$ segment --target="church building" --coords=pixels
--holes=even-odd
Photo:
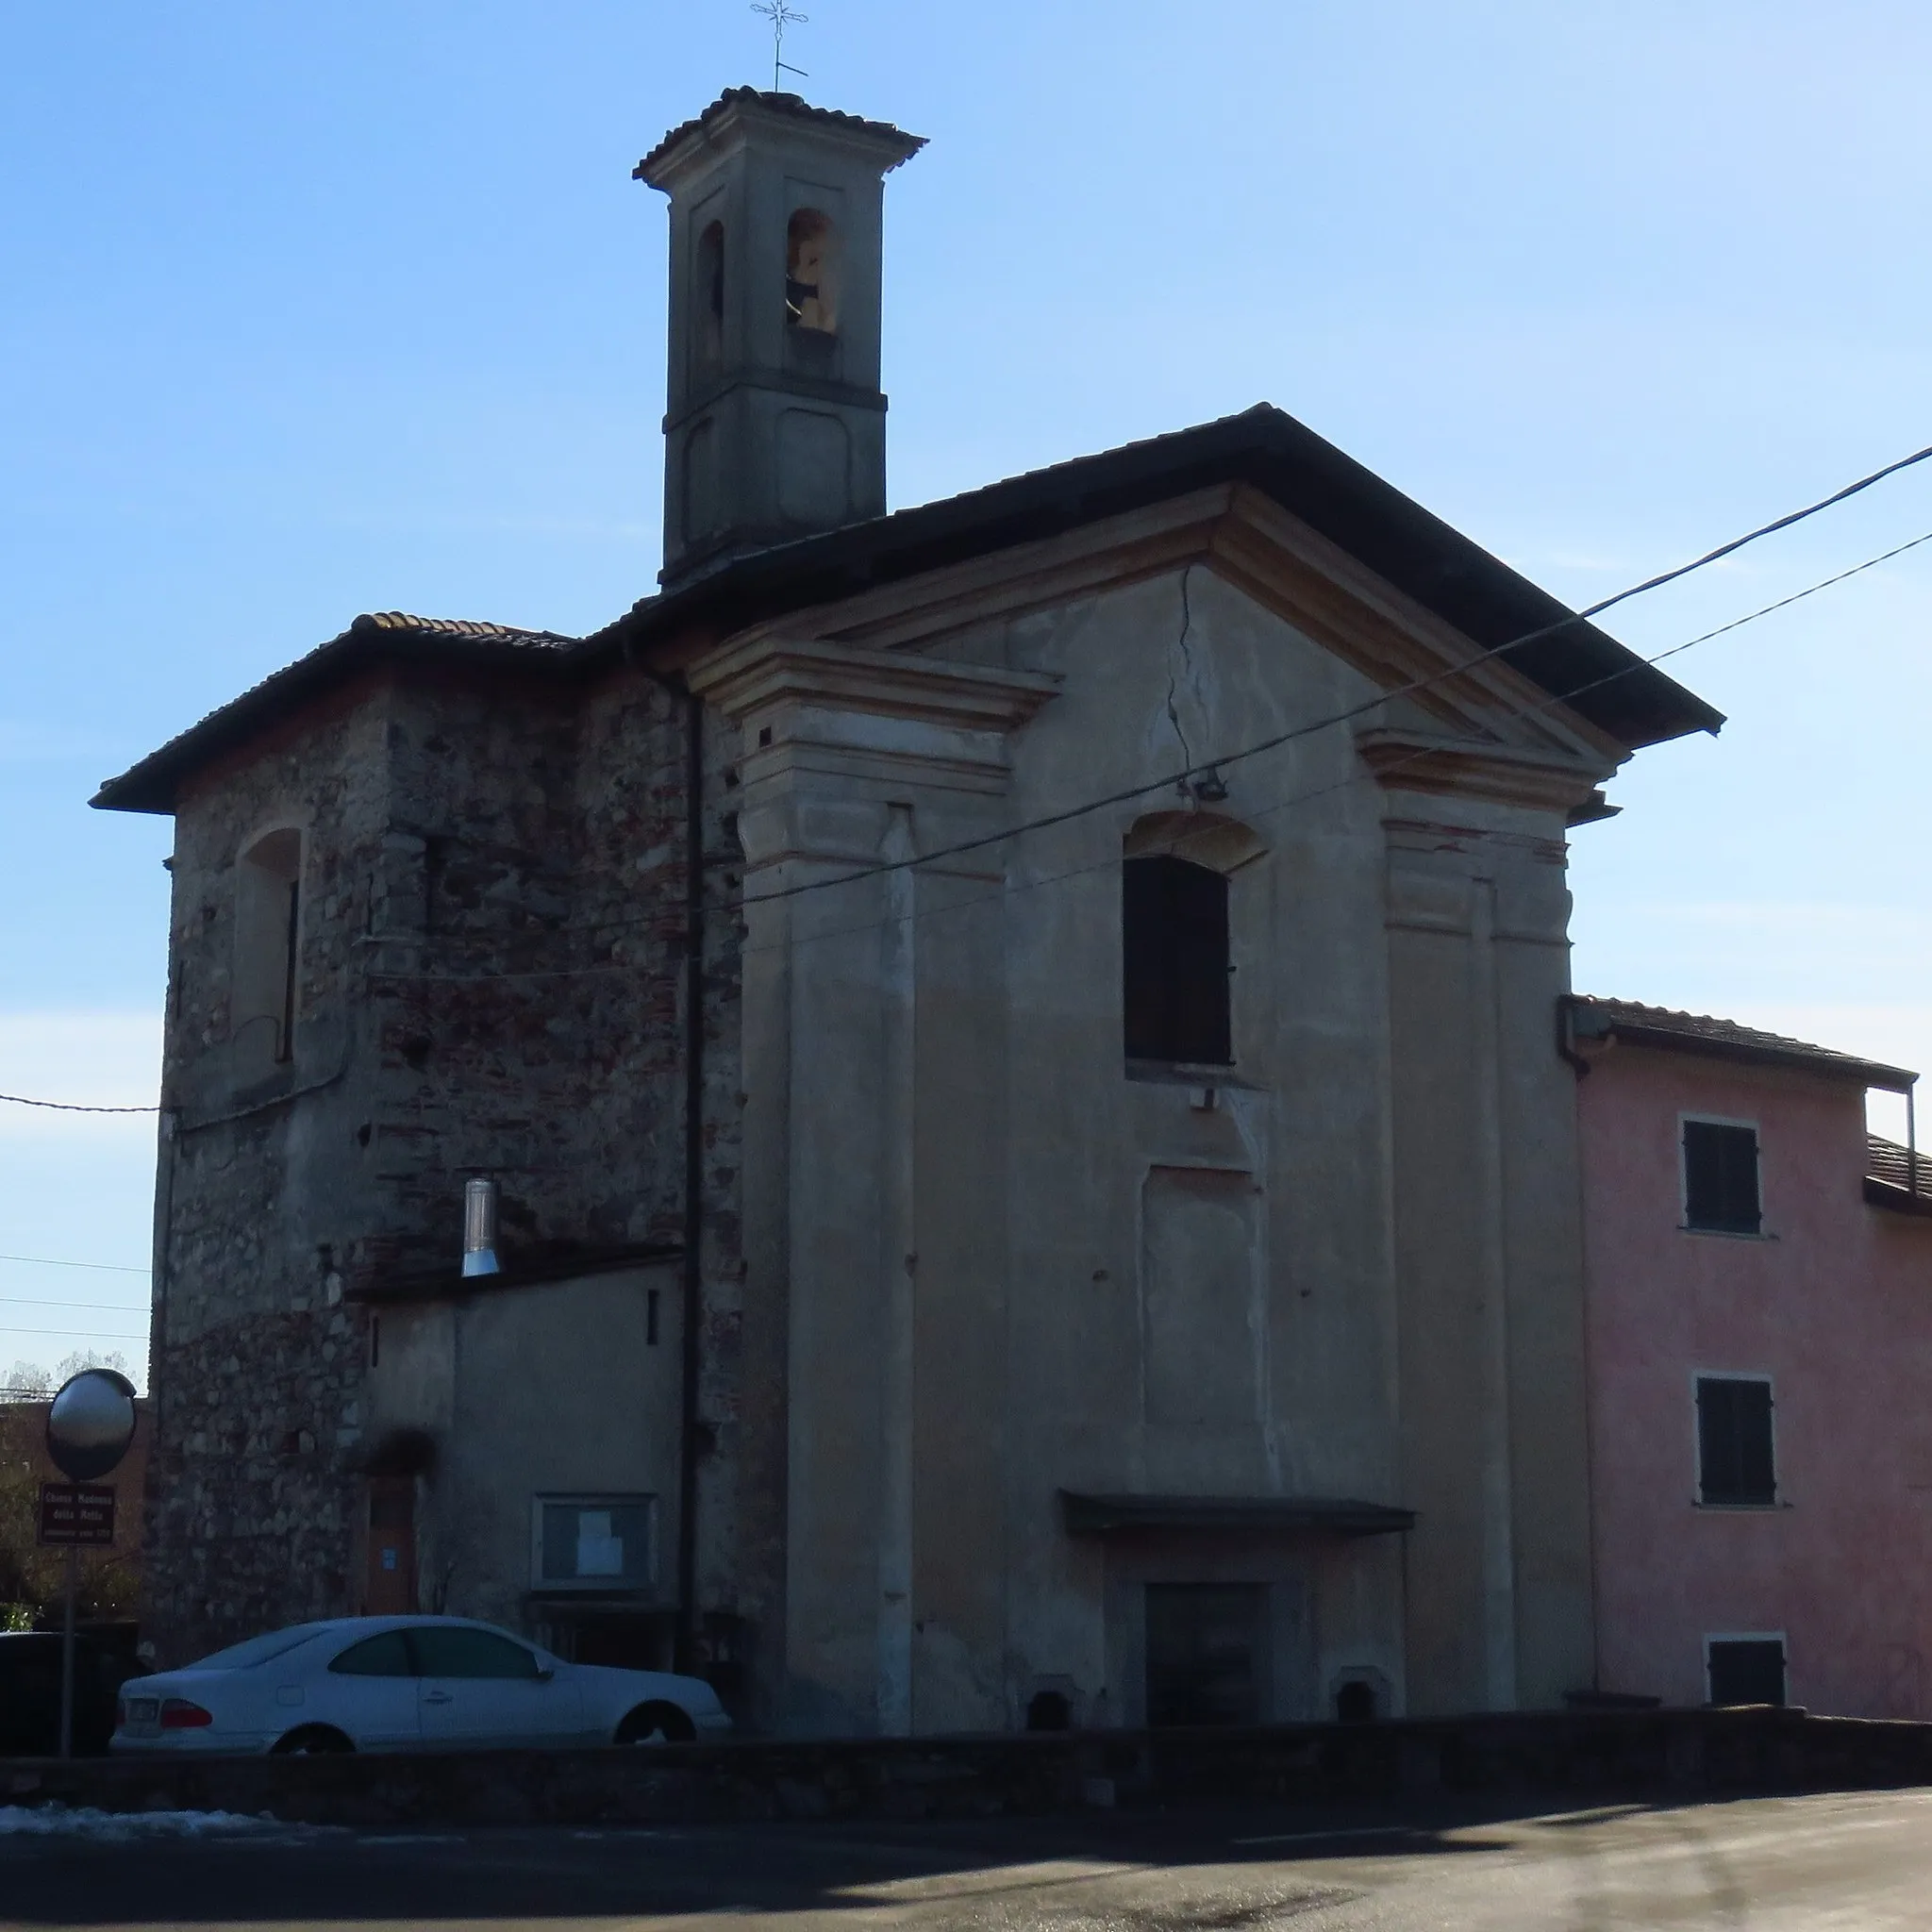
[[[824,1735],[1247,1721],[1550,1707],[1592,1680],[1593,1634],[1576,1078],[1560,1054],[1570,828],[1609,816],[1601,787],[1638,748],[1721,724],[1707,705],[1273,407],[889,513],[880,359],[884,180],[923,144],[893,126],[740,88],[665,137],[636,173],[669,200],[671,302],[660,588],[585,638],[392,613],[369,614],[105,785],[95,804],[175,820],[156,1253],[144,1622],[167,1662],[298,1618],[413,1607],[490,1618],[574,1657],[701,1670],[750,1729]]]

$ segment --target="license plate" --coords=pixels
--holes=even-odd
[[[129,1723],[145,1724],[155,1723],[158,1715],[158,1701],[154,1699],[127,1700],[126,1707]]]

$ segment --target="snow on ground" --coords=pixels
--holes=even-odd
[[[70,1837],[117,1842],[182,1839],[231,1838],[301,1830],[265,1815],[258,1817],[224,1811],[163,1810],[116,1814],[91,1807],[71,1808],[58,1803],[40,1807],[0,1806],[0,1839]]]

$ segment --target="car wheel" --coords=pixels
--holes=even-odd
[[[641,1707],[626,1716],[617,1729],[614,1741],[622,1745],[650,1745],[693,1741],[696,1729],[688,1715],[675,1706],[665,1703],[654,1703]]]
[[[353,1753],[355,1746],[348,1737],[331,1728],[317,1725],[305,1727],[290,1733],[273,1746],[271,1755],[340,1755]]]

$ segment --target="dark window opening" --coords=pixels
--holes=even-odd
[[[1335,1699],[1336,1721],[1344,1724],[1357,1724],[1372,1722],[1377,1715],[1374,1690],[1372,1685],[1363,1681],[1356,1680],[1345,1683],[1338,1689]]]
[[[1756,1128],[1689,1120],[1683,1125],[1686,1225],[1704,1231],[1756,1234],[1761,1230],[1757,1138]]]
[[[713,221],[699,237],[696,264],[696,327],[698,362],[704,370],[715,370],[722,364],[724,352],[724,233],[722,224]]]
[[[1071,1728],[1071,1709],[1069,1701],[1063,1693],[1054,1690],[1041,1690],[1035,1693],[1027,1707],[1025,1727],[1028,1732],[1065,1732]]]
[[[380,1366],[380,1338],[381,1330],[379,1314],[371,1317],[370,1341],[370,1364],[373,1369]]]
[[[659,1320],[660,1291],[654,1289],[646,1291],[646,1338],[647,1345],[657,1346],[659,1342]]]
[[[1146,1589],[1147,1723],[1153,1727],[1250,1724],[1259,1721],[1261,1701],[1259,1678],[1264,1591],[1257,1585],[1149,1585]]]
[[[1710,1704],[1722,1706],[1751,1705],[1783,1706],[1786,1701],[1786,1664],[1783,1641],[1778,1639],[1712,1641],[1708,1645],[1708,1684]]]
[[[299,939],[300,880],[291,880],[288,887],[283,985],[276,1060],[286,1062],[292,1058],[292,1032],[296,1002],[296,976]]]
[[[1773,1437],[1772,1391],[1767,1379],[1727,1377],[1699,1377],[1696,1384],[1700,1500],[1707,1505],[1768,1506],[1776,1502]]]
[[[1232,1063],[1227,879],[1221,873],[1168,855],[1127,859],[1123,866],[1123,974],[1125,1054],[1130,1058],[1224,1065]]]

